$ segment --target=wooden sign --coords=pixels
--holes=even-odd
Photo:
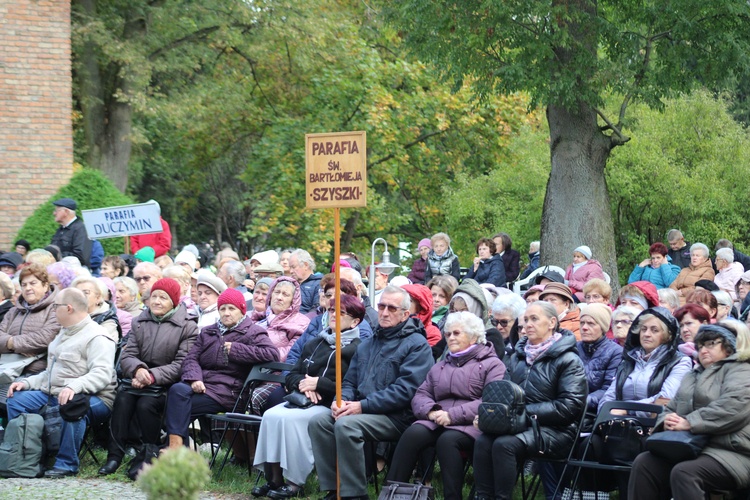
[[[366,132],[360,131],[316,134],[306,134],[306,207],[311,209],[328,208],[366,207]]]

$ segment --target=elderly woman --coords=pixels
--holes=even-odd
[[[510,237],[507,233],[501,232],[493,236],[493,240],[496,246],[496,251],[503,261],[505,271],[506,281],[511,282],[515,281],[519,274],[520,268],[520,253],[516,250],[512,248],[512,241]]]
[[[614,381],[599,402],[600,409],[605,402],[614,400],[646,403],[663,402],[673,398],[682,379],[692,368],[691,360],[676,349],[679,342],[678,330],[679,326],[677,321],[666,309],[659,307],[652,307],[640,313],[631,327],[625,343],[623,357]]]
[[[336,335],[335,306],[331,303],[328,308],[328,327],[319,332],[317,337],[306,343],[294,367],[285,378],[287,391],[301,393],[314,405],[304,409],[290,404],[281,404],[269,409],[263,415],[254,462],[256,466],[263,464],[267,483],[252,490],[253,496],[268,496],[272,498],[285,498],[299,496],[308,476],[314,467],[312,446],[307,430],[307,424],[314,415],[329,412],[336,392]],[[340,312],[341,330],[341,370],[344,375],[360,341],[359,325],[363,322],[366,307],[353,295],[342,295]]]
[[[678,293],[674,290],[670,288],[666,288],[658,290],[658,296],[659,300],[658,305],[667,309],[672,315],[676,309],[680,307],[680,298]]]
[[[505,343],[499,330],[492,326],[489,317],[489,308],[487,300],[489,294],[485,294],[484,289],[471,279],[464,279],[454,294],[449,305],[449,312],[452,313],[464,311],[470,312],[482,320],[485,326],[485,333],[488,341],[492,343],[498,357],[501,358],[505,356]],[[440,359],[449,352],[447,350],[447,338],[444,337],[440,342],[433,347],[433,354],[439,353],[436,359]]]
[[[454,277],[457,281],[460,280],[460,265],[457,257],[452,250],[450,246],[451,240],[447,233],[437,233],[431,237],[432,248],[429,252],[425,272],[424,280],[428,282],[435,276],[449,275]]]
[[[722,248],[716,251],[715,265],[718,272],[715,276],[714,283],[718,286],[720,290],[727,292],[734,299],[736,298],[735,289],[737,283],[740,279],[745,271],[742,264],[734,261],[734,251],[730,248]]]
[[[587,303],[595,303],[610,304],[612,293],[612,288],[604,279],[594,278],[586,283],[583,288],[584,302]]]
[[[51,283],[59,291],[69,287],[73,281],[77,276],[76,270],[71,265],[66,262],[56,262],[47,266],[46,269]]]
[[[675,464],[648,452],[639,455],[634,462],[628,487],[630,498],[659,499],[707,498],[709,493],[721,490],[737,491],[750,486],[750,401],[750,363],[750,332],[745,325],[737,321],[724,321],[718,324],[702,326],[695,338],[700,364],[695,370],[685,376],[677,392],[657,421],[655,431],[689,431],[695,434],[710,436],[710,441],[697,458]]]
[[[645,281],[637,281],[622,287],[619,292],[615,306],[624,305],[635,308],[641,311],[651,307],[656,307],[659,303],[659,295],[657,289],[652,283]]]
[[[737,299],[736,301],[739,305],[738,309],[740,314],[740,319],[745,321],[750,310],[750,271],[745,271],[736,285],[736,293]]]
[[[389,480],[408,481],[423,449],[435,447],[442,477],[444,498],[451,500],[461,500],[465,464],[461,454],[467,455],[472,453],[474,441],[480,433],[473,425],[481,399],[483,388],[489,382],[503,379],[506,366],[498,359],[492,346],[487,344],[483,321],[469,312],[450,313],[444,327],[449,353],[445,359],[432,367],[412,400],[411,407],[417,420],[402,435],[397,445],[388,475]]]
[[[285,361],[288,353],[296,341],[302,334],[310,322],[309,318],[299,312],[302,300],[300,286],[295,279],[287,277],[280,277],[273,281],[269,288],[266,304],[266,310],[261,313],[254,311],[250,317],[261,326],[267,329],[269,337],[278,350],[280,361]],[[253,392],[252,407],[254,412],[261,414],[265,411],[267,399],[278,385],[270,383],[259,387]]]
[[[71,283],[71,287],[76,288],[82,291],[88,300],[88,311],[91,318],[97,323],[104,327],[107,332],[108,337],[117,344],[122,336],[122,331],[114,304],[107,302],[106,298],[109,293],[105,284],[96,278],[88,276],[80,276]]]
[[[191,273],[183,266],[175,264],[164,268],[162,276],[171,278],[177,281],[180,286],[180,303],[184,305],[190,317],[194,318],[198,318],[200,314],[200,311],[198,306],[191,297],[191,288],[192,284],[191,277]]]
[[[641,310],[628,306],[618,306],[612,313],[612,327],[613,339],[618,345],[623,346],[627,337],[631,325],[641,311]]]
[[[686,303],[685,305],[677,309],[674,314],[680,325],[680,337],[682,341],[678,346],[679,351],[690,357],[697,363],[698,353],[694,343],[694,339],[699,330],[702,325],[710,324],[711,316],[709,312],[702,306],[696,303]]]
[[[143,306],[138,299],[138,284],[134,279],[126,277],[118,277],[113,280],[114,282],[116,292],[114,301],[117,308],[130,313],[135,319],[143,310]]]
[[[575,441],[577,425],[586,406],[587,381],[583,365],[577,353],[575,336],[569,331],[559,329],[558,312],[552,303],[538,301],[528,306],[524,314],[525,326],[525,335],[517,345],[507,364],[508,373],[505,378],[523,387],[527,415],[538,423],[539,437],[531,427],[521,434],[496,436],[483,434],[476,438],[473,459],[477,498],[511,499],[518,473],[518,468],[526,459],[541,456],[552,458],[563,458]],[[551,496],[555,486],[550,480],[543,480],[547,496]]]
[[[563,284],[554,282],[546,285],[539,297],[540,300],[547,302],[552,303],[557,311],[560,324],[560,328],[571,331],[575,335],[576,340],[580,340],[580,311],[575,303],[569,287]]]
[[[13,307],[13,303],[12,299],[15,292],[15,288],[10,277],[4,273],[0,273],[0,324],[9,310]]]
[[[476,280],[479,284],[488,283],[500,287],[506,284],[505,268],[501,257],[496,252],[496,245],[490,238],[481,238],[476,245],[476,249],[478,256],[474,259],[473,266],[470,267],[465,277]]]
[[[712,323],[716,322],[716,318],[718,311],[718,303],[715,295],[706,289],[701,288],[697,288],[686,297],[686,305],[689,303],[697,304],[703,307],[708,312],[711,324]]]
[[[585,284],[590,280],[595,278],[604,279],[604,275],[602,267],[600,263],[592,258],[592,253],[590,247],[583,245],[576,248],[573,252],[573,262],[568,266],[564,277],[566,285],[570,288],[572,293],[578,296],[579,300],[583,302],[583,295],[582,291]]]
[[[609,307],[603,304],[594,303],[581,306],[581,316],[580,320],[581,340],[577,344],[578,354],[583,362],[588,384],[587,409],[596,414],[598,407],[598,402],[606,392],[615,377],[616,372],[622,358],[622,347],[612,340],[606,337],[606,333],[610,325],[612,315]]]
[[[29,375],[38,373],[44,370],[47,365],[46,353],[49,345],[59,332],[61,327],[57,320],[53,304],[58,290],[49,284],[49,278],[44,265],[38,264],[30,264],[21,271],[19,276],[22,293],[18,299],[15,306],[7,312],[0,326],[0,353],[12,353],[24,355],[33,360],[22,371],[21,375]]]
[[[649,251],[650,258],[643,261],[636,266],[628,279],[628,283],[632,283],[638,281],[647,281],[653,283],[657,289],[668,288],[681,271],[680,267],[671,263],[671,259],[668,255],[668,248],[662,242],[656,242],[650,246]]]
[[[279,360],[279,352],[264,329],[246,316],[246,303],[242,293],[235,289],[226,289],[217,300],[220,316],[220,323],[206,327],[198,337],[184,361],[181,370],[181,381],[171,386],[168,392],[165,425],[169,440],[169,448],[175,448],[187,443],[190,422],[200,416],[221,412],[231,411],[253,364]]]
[[[110,255],[103,259],[100,272],[102,276],[107,277],[113,280],[117,277],[128,275],[125,261],[120,257],[116,255]]]
[[[433,299],[433,311],[432,322],[442,329],[442,324],[448,312],[448,307],[453,295],[458,287],[458,281],[451,276],[437,276],[427,282],[427,286],[431,291]]]
[[[117,470],[124,456],[126,440],[130,437],[131,421],[135,418],[139,424],[140,440],[145,445],[158,446],[161,436],[162,419],[169,387],[180,380],[180,369],[198,335],[197,323],[188,319],[185,309],[179,303],[180,285],[172,278],[161,278],[153,284],[148,308],[133,320],[127,344],[121,355],[120,369],[123,380],[116,396],[111,419],[111,434],[106,463],[98,471],[100,475],[112,474]],[[140,467],[132,467],[128,474],[133,479],[138,472]]]
[[[198,322],[198,326],[201,330],[206,327],[215,324],[220,318],[217,303],[219,295],[227,289],[226,284],[209,270],[200,270],[197,274],[197,283],[196,287],[198,295],[198,303],[200,316]]]
[[[682,270],[669,287],[677,291],[681,298],[681,302],[684,303],[684,298],[695,289],[695,283],[701,279],[714,280],[715,274],[709,256],[709,251],[707,246],[701,243],[694,243],[690,248],[690,265]]]
[[[493,302],[491,307],[490,324],[499,331],[504,341],[504,346],[506,354],[510,354],[519,339],[518,334],[518,318],[523,315],[527,305],[525,301],[519,296],[515,294],[510,293],[499,295]]]
[[[726,319],[732,319],[733,300],[730,295],[726,292],[720,290],[711,292],[716,299],[717,303],[717,312],[715,318],[717,322]]]
[[[525,301],[528,305],[535,302],[539,300],[539,296],[544,289],[546,285],[533,285],[524,293],[523,297]]]
[[[251,303],[253,308],[252,314],[258,313],[259,314],[265,314],[270,285],[274,282],[274,279],[268,278],[261,278],[256,284],[254,289]]]

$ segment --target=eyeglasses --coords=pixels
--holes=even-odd
[[[336,310],[334,309],[336,308],[328,308],[327,310],[330,316],[331,314],[331,316],[335,315]],[[340,313],[343,316],[351,316],[349,313],[343,310],[341,310]]]
[[[60,307],[63,306],[67,307],[68,305],[69,304],[59,303],[55,303],[51,304],[51,307],[56,310]]]
[[[721,345],[723,341],[722,339],[715,339],[713,340],[708,341],[701,343],[696,343],[696,349],[699,350],[705,347],[709,349],[710,349],[718,345]]]
[[[457,337],[464,333],[463,332],[459,330],[456,330],[456,331],[449,332],[451,331],[446,331],[444,335],[446,338],[450,338],[451,336],[455,336]]]
[[[152,277],[150,276],[143,276],[141,277],[135,277],[134,280],[139,283],[142,282],[146,282],[150,281]]]
[[[379,303],[377,306],[378,310],[379,311],[383,312],[387,309],[389,312],[394,313],[401,310],[404,310],[404,308],[399,306],[397,306],[390,304]]]
[[[616,320],[613,322],[615,326],[624,325],[629,325],[633,323],[633,321],[631,320],[624,319],[622,320]]]
[[[490,322],[493,326],[497,327],[498,325],[503,327],[504,328],[508,326],[511,322],[511,320],[503,319],[502,320],[498,320],[491,316],[490,321]]]

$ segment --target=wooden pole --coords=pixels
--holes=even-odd
[[[341,325],[340,321],[341,317],[340,312],[341,301],[340,266],[340,210],[338,207],[334,209],[334,262],[335,284],[335,304],[336,350],[335,354],[336,364],[336,403],[339,409],[342,405],[342,380],[341,357]],[[336,479],[337,487],[337,499],[341,499],[340,492],[340,478],[337,457],[337,475]]]

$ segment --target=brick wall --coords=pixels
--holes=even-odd
[[[71,113],[71,94],[70,0],[1,0],[0,5],[0,194],[0,249],[9,250],[17,231],[29,215],[71,178],[73,155]]]

